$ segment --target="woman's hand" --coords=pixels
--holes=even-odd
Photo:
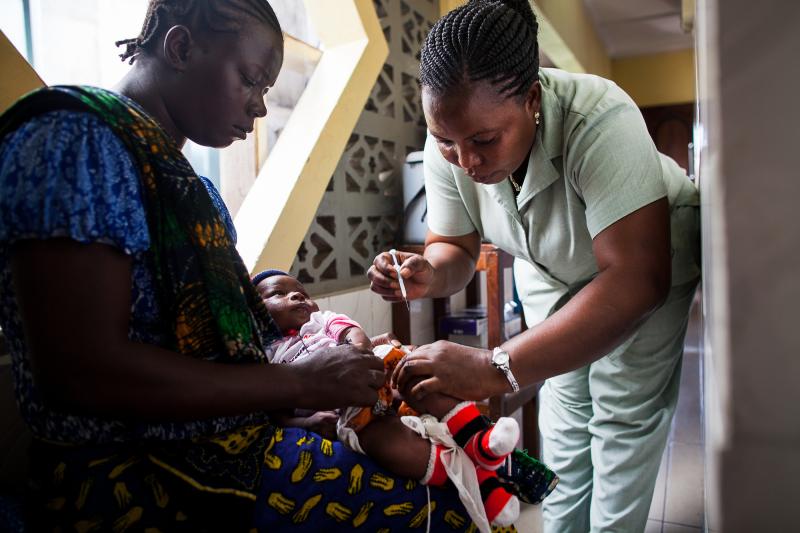
[[[385,378],[382,360],[369,352],[362,351],[351,345],[344,344],[337,346],[318,349],[305,358],[286,366],[299,375],[300,381],[306,388],[297,397],[295,407],[319,410],[332,409],[350,406],[373,406],[378,399],[377,390],[384,384]]]
[[[501,372],[491,365],[491,351],[465,346],[447,341],[438,341],[432,344],[421,346],[404,357],[397,366],[392,376],[392,386],[398,388],[405,399],[409,399],[413,402],[422,400],[426,395],[436,392],[466,400],[481,400],[506,391],[508,384]]]
[[[428,296],[430,286],[434,278],[434,269],[430,262],[422,255],[398,251],[396,255],[401,266],[399,273],[403,278],[408,300],[418,299]],[[369,269],[367,274],[371,282],[371,290],[380,295],[387,301],[402,301],[402,295],[398,279],[398,273],[391,256],[387,251],[375,257],[373,264]]]

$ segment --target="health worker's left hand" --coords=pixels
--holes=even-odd
[[[502,373],[491,365],[491,351],[440,340],[432,344],[420,346],[401,360],[392,376],[392,386],[397,388],[405,398],[413,402],[422,400],[428,394],[437,392],[465,400],[482,400],[498,393],[507,392],[508,384]]]

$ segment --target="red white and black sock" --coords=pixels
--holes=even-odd
[[[431,453],[428,464],[428,467],[424,476],[420,481],[423,484],[433,486],[443,486],[448,480],[448,476],[443,464],[441,456],[442,452],[445,448],[438,444],[431,443]]]
[[[501,484],[495,471],[475,466],[481,496],[488,521],[499,526],[509,526],[518,520],[520,510],[518,498],[507,491]],[[431,486],[441,486],[448,482],[448,476],[441,457],[442,452],[447,449],[438,444],[432,444],[430,457],[426,474],[420,481],[423,484]]]
[[[508,455],[514,450],[519,438],[519,428],[516,420],[505,417],[501,418],[493,426],[487,418],[481,415],[476,405],[472,402],[462,402],[453,408],[442,420],[448,427],[456,443],[463,448],[476,466],[489,470],[495,470],[501,466]]]
[[[517,497],[508,492],[501,484],[495,471],[486,469],[476,466],[476,473],[479,481],[480,491],[488,521],[493,524],[500,526],[508,526],[513,524],[518,519],[520,511],[519,501]]]

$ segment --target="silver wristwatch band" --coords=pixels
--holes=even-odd
[[[495,347],[493,351],[492,360],[492,365],[501,371],[502,371],[512,388],[512,392],[519,392],[520,387],[510,368],[509,364],[510,360],[508,352],[499,347]]]

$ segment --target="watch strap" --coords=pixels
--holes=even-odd
[[[508,363],[502,364],[502,365],[495,362],[493,357],[492,360],[492,365],[502,372],[511,386],[513,392],[517,392],[520,390],[520,386],[512,372]],[[493,356],[496,354],[499,352],[504,352],[508,355],[503,349],[499,347],[495,347],[493,351]]]

